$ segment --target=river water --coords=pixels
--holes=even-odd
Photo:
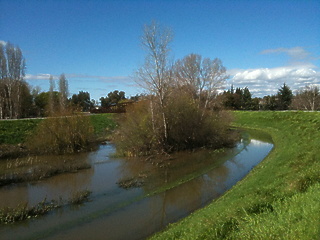
[[[78,206],[66,206],[55,210],[44,216],[14,224],[0,225],[0,239],[114,239],[143,239],[162,229],[167,225],[184,217],[207,204],[214,199],[220,196],[245,176],[255,166],[268,155],[273,146],[268,137],[253,133],[246,133],[235,148],[219,152],[215,151],[201,150],[192,153],[188,152],[178,153],[171,156],[165,161],[158,159],[122,159],[111,157],[116,150],[113,144],[102,145],[95,152],[76,154],[71,157],[80,161],[86,161],[93,167],[73,173],[62,174],[39,181],[33,182],[8,185],[0,188],[0,207],[15,206],[23,202],[31,206],[45,199],[68,199],[78,191],[83,190],[91,190],[90,201]],[[51,161],[61,161],[61,156],[51,157]],[[127,189],[120,183],[130,183]],[[42,159],[37,159],[38,164]]]

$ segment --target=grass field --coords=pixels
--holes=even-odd
[[[36,119],[24,120],[6,120],[0,121],[0,144],[17,144],[25,142],[29,134],[32,134],[39,123],[43,119]],[[94,128],[94,132],[101,137],[102,135],[109,134],[116,126],[114,119],[114,114],[98,114],[94,115],[90,115],[90,119],[92,124]]]
[[[261,130],[270,134],[274,142],[275,147],[265,160],[254,169],[241,181],[223,196],[206,207],[195,212],[179,222],[171,225],[164,231],[154,235],[151,239],[288,239],[320,239],[320,113],[304,112],[235,112],[236,121],[234,126]]]
[[[39,122],[43,120],[40,119],[33,119],[29,120],[6,120],[0,121],[0,144],[16,144],[23,143],[28,135],[32,133],[35,129]]]
[[[100,136],[103,135],[108,135],[115,129],[117,125],[115,120],[116,116],[116,114],[108,113],[104,113],[106,114],[98,114],[90,115],[91,122],[94,128],[94,133]]]

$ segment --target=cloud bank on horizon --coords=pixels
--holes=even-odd
[[[236,87],[245,88],[243,87],[248,87],[251,93],[256,97],[263,97],[263,96],[275,94],[283,83],[285,83],[294,91],[307,85],[320,85],[320,76],[319,67],[316,66],[311,62],[320,58],[316,57],[302,47],[296,47],[292,48],[281,48],[264,50],[259,54],[286,54],[289,58],[288,64],[286,66],[271,68],[241,69],[232,69],[227,71],[230,76],[229,85],[233,84]]]

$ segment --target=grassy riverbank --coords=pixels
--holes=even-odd
[[[171,225],[163,232],[156,234],[152,239],[288,239],[318,239],[320,235],[320,147],[320,113],[294,112],[235,112],[236,119],[235,126],[256,129],[269,133],[274,141],[275,147],[266,159],[261,163],[245,178],[223,196],[206,207],[196,212],[179,222]]]
[[[43,119],[21,119],[17,120],[4,120],[0,121],[0,144],[15,144],[24,143],[29,135],[33,133],[38,125]],[[116,126],[114,119],[114,114],[95,114],[89,116],[92,125],[94,129],[95,134],[101,135],[102,134],[109,134],[109,131],[112,131]]]

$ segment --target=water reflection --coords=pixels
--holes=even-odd
[[[197,209],[205,205],[213,199],[218,197],[240,180],[269,153],[272,147],[271,143],[252,139],[252,135],[246,137],[233,149],[223,152],[216,152],[200,150],[194,153],[179,153],[172,155],[169,161],[164,162],[160,159],[132,159],[128,160],[111,158],[114,148],[111,144],[102,146],[95,152],[86,155],[86,160],[92,165],[91,169],[84,170],[71,174],[64,174],[32,184],[20,184],[0,188],[0,206],[8,206],[14,202],[25,201],[34,202],[41,201],[45,196],[49,199],[61,196],[66,197],[70,195],[73,190],[88,189],[92,191],[92,202],[87,203],[78,210],[66,208],[35,220],[20,224],[16,224],[10,227],[0,227],[0,235],[2,239],[91,239],[94,235],[94,239],[140,239],[160,230],[168,224],[186,216]],[[146,175],[143,187],[138,188],[124,189],[119,187],[118,182],[127,178],[134,178],[143,174]],[[170,189],[159,194],[136,201],[135,199],[166,185]],[[176,183],[184,181],[186,182],[172,188]],[[191,177],[196,176],[192,181],[185,181]]]

